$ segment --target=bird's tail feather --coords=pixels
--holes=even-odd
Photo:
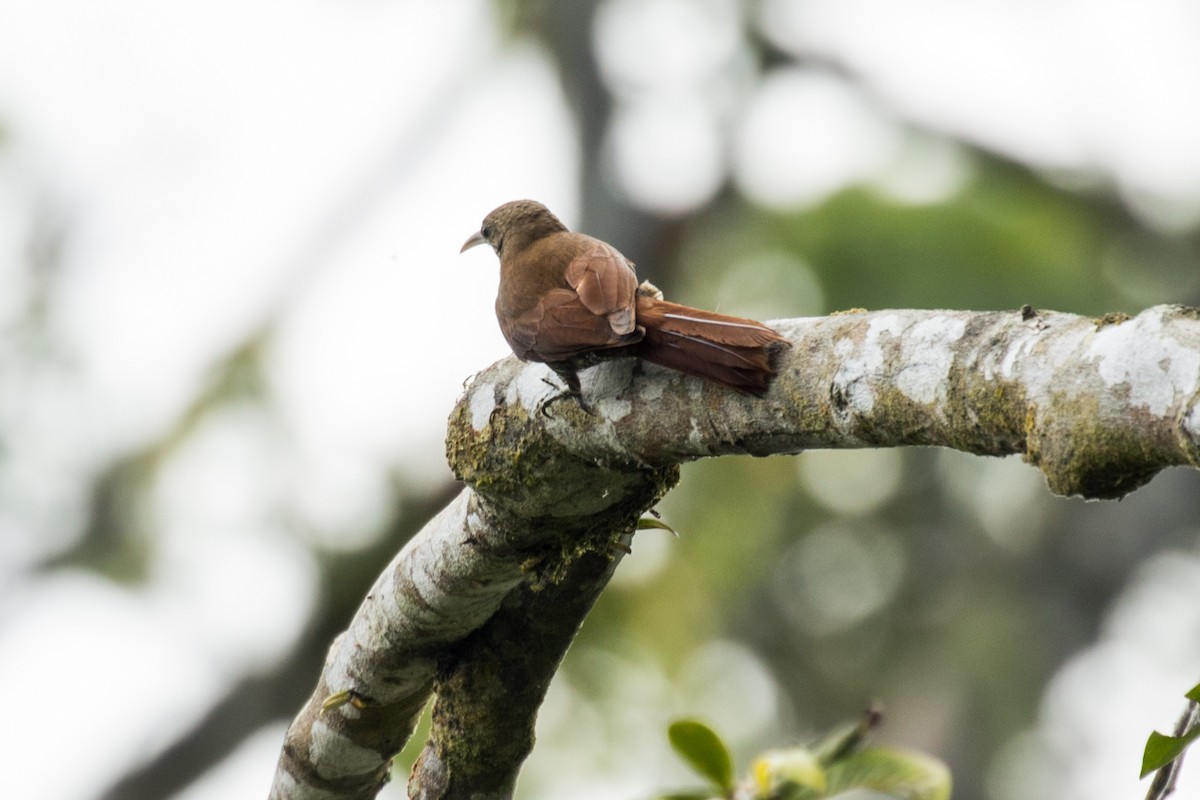
[[[645,335],[636,348],[636,354],[645,360],[729,387],[761,396],[765,394],[775,373],[774,359],[777,353],[790,345],[779,333],[756,321],[714,313],[644,296],[637,299],[637,324],[645,328]]]

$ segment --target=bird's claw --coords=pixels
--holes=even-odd
[[[547,417],[551,416],[548,410],[553,403],[566,398],[574,398],[577,402],[580,408],[588,415],[594,417],[599,415],[584,399],[581,395],[576,395],[568,391],[561,391],[541,402],[539,406],[538,412]]]
[[[559,391],[542,401],[539,405],[538,412],[548,418],[551,416],[548,410],[552,404],[565,398],[574,398],[582,410],[590,416],[596,417],[597,413],[584,398],[581,392],[575,391],[569,387],[565,389],[543,376],[543,382]]]
[[[568,393],[560,391],[545,399],[538,404],[538,413],[546,418],[550,418],[549,407],[555,402],[568,395]]]

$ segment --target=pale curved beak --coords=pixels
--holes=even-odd
[[[473,247],[486,242],[486,240],[483,236],[482,232],[476,231],[465,241],[460,250],[460,254]]]

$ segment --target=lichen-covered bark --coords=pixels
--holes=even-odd
[[[1027,309],[1002,312],[912,311],[857,312],[772,323],[793,342],[772,392],[762,399],[738,395],[657,368],[622,360],[584,372],[584,390],[600,413],[592,418],[566,403],[552,404],[546,433],[599,464],[620,461],[657,465],[731,453],[766,455],[811,449],[933,445],[996,456],[1021,453],[1044,473],[1053,492],[1094,498],[1118,497],[1136,488],[1166,466],[1200,464],[1200,319],[1195,309],[1160,305],[1131,318],[1111,315],[1101,319]],[[531,410],[556,391],[541,380],[545,368],[506,360],[479,374],[468,395],[476,420],[493,406],[491,397]],[[630,381],[634,370],[645,372],[648,379]]]
[[[775,323],[792,343],[770,394],[759,400],[630,360],[602,364],[581,375],[594,416],[558,393],[546,367],[507,359],[478,374],[450,418],[447,458],[468,488],[406,547],[380,578],[345,634],[335,641],[315,693],[289,730],[272,791],[272,798],[362,798],[374,796],[433,686],[437,691],[433,733],[409,787],[419,797],[506,797],[532,742],[532,722],[549,680],[595,596],[602,590],[637,519],[675,483],[681,461],[732,453],[767,455],[808,449],[938,445],[984,455],[1021,454],[1044,473],[1053,492],[1096,498],[1120,497],[1170,465],[1200,465],[1200,312],[1162,305],[1131,318],[1116,314],[1094,319],[1027,308],[1008,312],[906,311],[859,312]]]
[[[581,622],[609,580],[622,551],[594,552],[575,558],[556,581],[542,586],[527,585],[508,598],[490,622],[453,652],[437,682],[431,735],[413,772],[409,787],[410,796],[424,800],[470,796],[503,798],[511,796],[520,766],[533,748],[535,716],[559,664]]]
[[[506,796],[532,743],[533,721],[549,681],[587,610],[606,584],[639,519],[678,479],[677,465],[650,467],[614,459],[600,468],[592,457],[582,457],[546,434],[543,419],[518,406],[500,409],[482,419],[471,414],[468,396],[453,414],[447,448],[452,468],[474,489],[467,489],[412,540],[380,577],[345,633],[334,642],[316,691],[289,729],[271,793],[272,798],[369,798],[386,782],[391,758],[401,749],[433,687],[438,686],[434,734],[409,788],[421,797]]]

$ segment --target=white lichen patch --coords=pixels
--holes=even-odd
[[[611,421],[617,421],[632,412],[632,402],[622,396],[629,386],[632,380],[635,363],[634,358],[623,358],[599,364],[584,370],[581,374],[582,388],[585,398],[589,399],[602,418]]]
[[[409,635],[420,626],[422,634],[428,635],[423,616],[428,610],[424,604],[410,605],[409,591],[425,598],[435,598],[439,591],[437,580],[439,572],[449,566],[445,557],[455,552],[456,543],[471,536],[471,532],[485,527],[481,519],[470,510],[470,493],[464,491],[446,506],[429,524],[410,540],[377,580],[350,630],[362,647],[373,650],[392,646],[385,636],[396,629],[399,621],[407,621]]]
[[[872,318],[869,322],[865,342],[869,345],[876,345],[898,336],[905,330],[906,322],[906,315],[891,313],[880,313]]]
[[[379,768],[382,761],[380,754],[374,750],[358,745],[347,737],[339,733],[321,719],[317,719],[312,725],[311,736],[311,762],[322,766],[322,778],[335,779],[368,773]]]
[[[1184,416],[1182,420],[1183,431],[1190,441],[1194,450],[1200,451],[1200,405],[1193,405]],[[1197,459],[1193,462],[1200,466],[1200,452],[1197,452],[1193,458]]]
[[[833,378],[833,386],[838,396],[842,398],[848,414],[868,414],[873,411],[875,398],[868,381],[862,380],[871,372],[872,359],[866,358],[857,352],[858,348],[852,340],[840,339],[835,342],[834,351],[839,360],[839,367]],[[882,364],[881,359],[875,366]]]
[[[486,383],[472,387],[469,403],[473,431],[480,431],[488,424],[492,412],[497,406],[495,399],[495,383]]]
[[[313,787],[306,783],[302,784],[289,772],[283,769],[276,770],[270,797],[296,797],[300,796],[318,798],[327,796],[332,797],[332,793]]]
[[[301,797],[305,800],[339,800],[345,796],[343,792],[321,788],[306,781],[301,781],[284,768],[276,771],[273,785],[269,796],[271,800],[278,798],[294,798]]]
[[[922,320],[909,328],[905,333],[901,355],[903,366],[896,378],[896,384],[899,391],[914,402],[925,404],[944,401],[947,395],[949,373],[955,359],[955,346],[962,338],[966,325],[963,319],[951,316],[936,316]]]
[[[596,403],[597,410],[600,416],[609,421],[616,421],[623,418],[632,412],[632,402],[624,398],[602,397]]]
[[[556,388],[559,383],[557,376],[544,364],[529,363],[521,367],[515,379],[509,382],[506,400],[509,405],[520,404],[530,416],[534,415],[540,408],[544,401],[563,389]]]
[[[1128,385],[1130,405],[1143,408],[1157,416],[1165,414],[1182,399],[1188,399],[1196,394],[1200,381],[1200,355],[1164,333],[1161,314],[1147,312],[1128,322],[1106,326],[1095,334],[1084,355],[1085,359],[1097,362],[1098,375],[1110,386]]]
[[[643,402],[657,402],[664,396],[667,385],[666,381],[657,381],[643,380],[638,383],[638,397]]]
[[[687,438],[689,444],[693,450],[698,452],[703,450],[706,446],[705,437],[699,422],[694,416],[689,419],[690,427]]]
[[[1064,375],[1073,374],[1079,369],[1080,353],[1088,346],[1094,329],[1090,320],[1078,319],[1069,327],[1060,327],[1040,333],[1031,341],[1028,349],[1015,365],[1015,376],[1022,382],[1029,397],[1047,398],[1051,394],[1065,391],[1072,394],[1076,383],[1064,380]]]
[[[879,376],[886,361],[886,346],[893,339],[901,334],[904,328],[902,316],[895,314],[880,314],[870,320],[862,342],[857,342],[847,336],[834,342],[834,351],[839,359],[839,367],[833,378],[834,386],[846,403],[846,410],[850,415],[869,414],[874,410],[875,396],[869,376]]]
[[[995,352],[993,348],[988,348],[984,355],[983,372],[986,379],[992,380],[998,377],[1003,380],[1012,380],[1016,375],[1017,369],[1042,336],[1039,331],[1027,327],[1013,333],[1006,348],[999,355],[999,361],[997,365],[993,356]]]

